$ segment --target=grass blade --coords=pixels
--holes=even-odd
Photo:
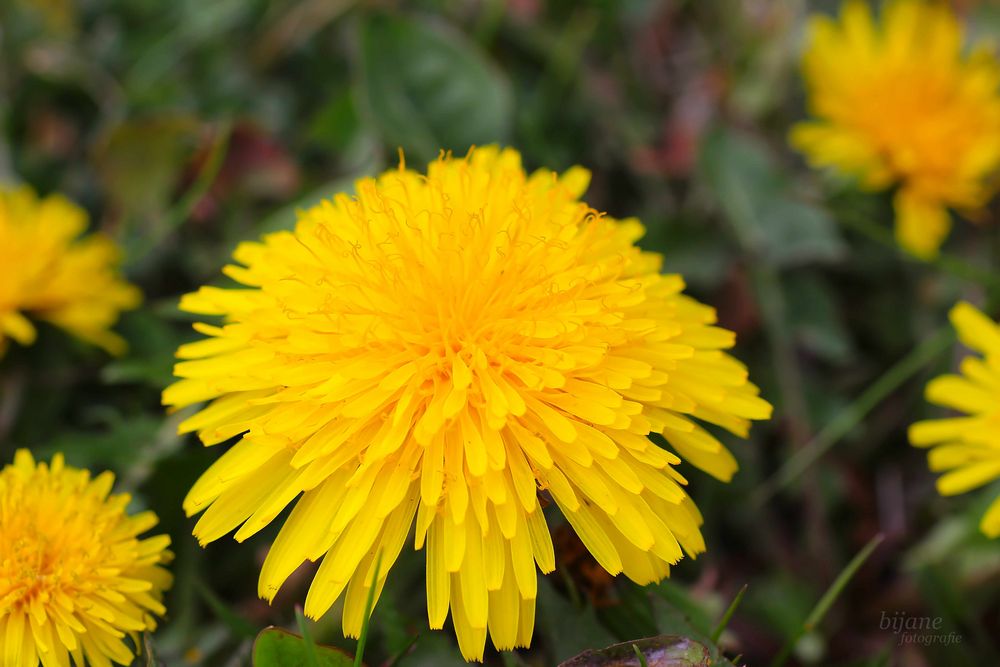
[[[811,631],[822,620],[833,604],[853,577],[863,564],[885,538],[881,533],[873,537],[854,557],[837,577],[819,601],[807,618],[804,624],[804,630]]]
[[[866,560],[884,539],[883,534],[877,534],[860,550],[841,572],[823,595],[809,614],[800,628],[787,640],[779,653],[771,663],[771,667],[782,667],[785,663],[801,637],[816,627],[821,621],[850,581]]]
[[[232,136],[232,124],[224,120],[218,128],[209,153],[196,177],[195,181],[176,203],[165,213],[161,225],[162,231],[155,234],[133,252],[128,260],[131,266],[139,265],[143,259],[157,248],[169,235],[177,230],[191,215],[198,204],[210,190],[221,172]]]
[[[748,588],[748,584],[744,584],[738,592],[714,629],[710,636],[713,644],[717,644],[722,634],[729,623],[736,610],[739,606]]]
[[[416,645],[420,638],[420,634],[415,634],[403,648],[397,652],[385,666],[386,667],[395,667],[410,651]],[[506,658],[507,654],[506,652],[501,655]]]
[[[318,657],[317,657],[315,644],[309,632],[307,623],[300,606],[296,606],[295,611],[296,619],[303,639],[303,643],[305,647],[307,660],[309,667],[320,667]]]
[[[929,363],[950,347],[955,339],[951,327],[945,327],[913,349],[908,355],[894,365],[872,384],[854,401],[838,413],[814,438],[788,458],[781,468],[760,486],[754,497],[754,502],[758,507],[766,503],[778,492],[796,480],[799,476],[853,429],[874,409],[900,386],[911,378]]]
[[[356,655],[355,656],[354,667],[361,667],[370,623],[376,588],[379,576],[382,554],[381,549],[376,557],[375,565],[371,583],[367,597],[361,631],[359,636]]]
[[[640,667],[649,667],[645,656],[635,644],[632,644],[632,647],[635,653],[638,658],[640,663]]]
[[[204,602],[210,607],[213,612],[229,629],[235,636],[245,638],[254,638],[257,634],[257,630],[251,623],[228,607],[205,582],[199,579],[195,581],[195,585]]]
[[[993,292],[1000,292],[1000,276],[990,270],[971,264],[962,258],[942,252],[931,258],[925,259],[914,256],[902,248],[889,228],[877,224],[868,219],[840,210],[835,216],[841,223],[877,243],[895,250],[909,261],[933,266],[942,271],[965,281],[977,284]]]

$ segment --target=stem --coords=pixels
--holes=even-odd
[[[15,425],[23,403],[27,381],[27,376],[22,367],[16,366],[9,369],[6,375],[0,374],[0,452],[3,446]]]
[[[779,653],[771,663],[771,667],[782,667],[787,660],[798,641],[808,632],[812,631],[821,621],[856,573],[871,554],[884,539],[883,534],[877,534],[862,548],[840,573],[793,635],[789,637]]]
[[[962,280],[978,284],[991,291],[1000,291],[1000,276],[990,271],[968,263],[959,257],[944,253],[925,259],[914,256],[900,247],[891,231],[865,218],[841,211],[837,211],[837,219],[844,225],[875,242],[893,249],[912,263],[931,265]]]
[[[376,557],[371,583],[366,601],[363,621],[354,662],[354,667],[361,667],[370,623],[372,610],[374,603],[375,594],[379,579],[379,574],[382,557],[381,548]]]
[[[735,597],[721,618],[711,635],[711,639],[713,643],[717,644],[725,629],[728,625],[737,608],[738,608],[748,588],[748,584],[744,584]]]
[[[809,438],[811,428],[805,398],[804,383],[801,371],[795,358],[795,346],[787,326],[787,310],[779,274],[773,267],[759,260],[751,259],[751,273],[756,293],[759,300],[770,350],[775,366],[783,410],[789,421],[790,440],[795,448],[801,447]]]
[[[760,506],[767,502],[778,492],[793,482],[814,463],[861,422],[868,414],[898,388],[948,348],[954,340],[954,335],[950,327],[945,327],[919,345],[872,384],[855,400],[834,417],[813,439],[789,458],[779,470],[761,485],[754,497],[755,505]]]
[[[296,619],[302,636],[306,654],[306,659],[309,667],[320,667],[315,645],[308,628],[307,622],[300,607],[296,605],[295,613]]]
[[[188,219],[197,205],[208,192],[214,183],[223,165],[231,135],[232,126],[226,121],[221,126],[204,163],[195,181],[176,204],[165,213],[160,229],[145,245],[132,254],[130,264],[136,266],[151,252],[157,248],[165,239]]]
[[[633,650],[639,661],[641,667],[649,667],[645,656],[635,644],[632,645]]]
[[[786,301],[779,269],[764,253],[760,226],[753,223],[758,216],[747,190],[740,183],[732,182],[733,176],[729,175],[728,187],[723,183],[724,190],[730,193],[723,205],[732,229],[746,258],[756,297],[759,303],[772,359],[774,363],[780,397],[780,409],[787,420],[789,439],[793,451],[797,451],[805,446],[812,436],[812,427],[805,397],[805,383],[798,362],[793,338],[789,331]],[[806,518],[806,543],[815,563],[823,572],[830,564],[826,556],[831,553],[832,541],[823,498],[818,485],[814,484],[805,488],[803,502]]]

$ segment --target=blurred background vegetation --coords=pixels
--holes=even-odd
[[[666,271],[683,273],[694,296],[718,307],[721,322],[739,335],[738,354],[777,409],[773,423],[755,427],[752,441],[730,443],[742,470],[727,487],[688,467],[693,495],[705,514],[708,554],[677,567],[671,580],[644,589],[599,573],[570,530],[555,528],[559,570],[541,581],[533,649],[512,656],[487,655],[489,664],[552,665],[584,649],[665,632],[705,638],[742,585],[749,589],[719,644],[737,664],[768,665],[852,556],[878,532],[886,537],[825,618],[795,644],[790,665],[1000,665],[1000,545],[977,533],[978,516],[1000,487],[945,500],[937,496],[922,453],[906,445],[905,426],[935,412],[921,399],[925,380],[957,362],[944,313],[958,298],[1000,304],[1000,238],[993,208],[981,225],[959,224],[940,261],[929,265],[908,258],[891,244],[889,196],[860,195],[849,185],[809,171],[786,145],[787,128],[804,114],[797,60],[809,11],[835,11],[835,3],[798,0],[492,0],[391,2],[338,0],[0,0],[0,179],[65,193],[91,211],[94,225],[123,244],[126,274],[146,292],[145,304],[117,327],[130,342],[129,354],[114,361],[50,328],[31,349],[12,349],[0,364],[0,461],[27,445],[42,457],[60,449],[74,464],[114,470],[137,507],[155,507],[178,555],[166,622],[153,640],[158,661],[168,665],[248,665],[253,636],[268,624],[290,627],[311,575],[300,571],[269,607],[255,597],[257,570],[280,521],[242,546],[225,539],[199,549],[179,506],[184,493],[217,454],[174,434],[178,416],[164,417],[158,394],[170,380],[175,346],[193,337],[177,296],[220,277],[219,271],[238,241],[294,225],[295,211],[397,162],[399,148],[418,167],[446,148],[463,154],[471,144],[499,142],[521,149],[529,167],[585,165],[595,173],[588,201],[615,216],[638,215],[649,229],[643,245],[664,254]],[[463,665],[450,632],[428,632],[423,599],[423,553],[404,553],[376,610],[365,661],[405,667]],[[960,644],[904,645],[879,620],[895,613],[943,618],[942,634],[959,633]],[[1000,39],[1000,8],[968,0],[958,4],[976,35]],[[345,647],[337,607],[310,630],[318,641]]]

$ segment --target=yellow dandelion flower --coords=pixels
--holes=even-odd
[[[876,25],[866,1],[848,0],[843,6],[839,22],[827,17],[812,18],[809,45],[802,61],[811,110],[816,119],[793,127],[791,141],[816,167],[832,167],[855,178],[867,189],[880,190],[898,185],[894,200],[897,242],[922,258],[935,255],[951,226],[948,206],[973,213],[985,205],[995,189],[988,181],[1000,165],[1000,66],[991,52],[981,47],[966,55],[963,51],[963,31],[947,4],[914,0],[889,0],[883,9],[881,25]]]
[[[126,343],[110,330],[122,310],[135,307],[140,302],[140,293],[135,287],[123,281],[117,272],[118,250],[111,240],[97,234],[79,238],[86,228],[86,213],[63,196],[55,195],[40,199],[28,187],[0,191],[0,356],[4,350],[8,337],[26,346],[34,341],[37,332],[27,316],[48,321],[87,341],[114,353],[122,352]]]
[[[944,473],[937,481],[938,492],[947,496],[963,493],[1000,478],[1000,326],[971,305],[963,302],[953,307],[950,317],[962,343],[971,349],[982,354],[983,358],[968,356],[961,362],[960,375],[944,375],[933,380],[926,388],[926,398],[932,403],[959,411],[966,416],[921,421],[912,425],[909,431],[910,442],[917,447],[929,447],[928,460],[931,471]],[[990,537],[1000,537],[1000,496],[991,505],[982,519],[980,529]]]
[[[137,537],[158,523],[154,512],[146,511],[130,516],[125,511],[130,499],[126,494],[109,496],[114,476],[107,471],[92,479],[87,471],[65,466],[62,455],[56,455],[50,464],[36,464],[28,450],[18,450],[13,463],[0,471],[0,663],[7,667],[69,667],[71,655],[75,665],[109,666],[131,664],[135,655],[125,640],[127,634],[137,647],[140,633],[156,629],[155,615],[163,616],[162,592],[171,585],[171,575],[162,567],[170,561],[169,536]]]
[[[518,152],[487,146],[463,158],[440,157],[423,176],[403,167],[356,183],[356,196],[339,195],[302,213],[294,232],[279,232],[239,246],[224,273],[246,286],[240,289],[205,287],[181,301],[187,312],[225,317],[223,326],[195,325],[208,338],[179,348],[176,375],[183,378],[165,391],[164,403],[177,408],[211,399],[210,405],[181,424],[181,432],[197,431],[208,446],[243,435],[196,483],[183,504],[189,515],[203,511],[194,533],[205,544],[236,528],[239,542],[258,532],[302,493],[267,555],[258,590],[268,601],[301,562],[323,559],[304,603],[307,615],[319,618],[345,591],[344,634],[358,636],[377,554],[383,554],[376,596],[414,523],[416,549],[426,548],[426,587],[429,625],[441,629],[450,611],[464,657],[481,660],[487,633],[499,650],[528,645],[533,631],[536,572],[554,569],[553,547],[538,495],[546,490],[603,568],[643,583],[659,580],[682,555],[702,552],[701,519],[673,466],[681,460],[645,437],[661,432],[683,458],[725,480],[737,469],[734,458],[697,419],[745,436],[751,420],[769,417],[770,407],[748,381],[745,367],[723,351],[734,344],[734,334],[714,326],[715,311],[682,294],[682,278],[659,273],[660,258],[633,245],[644,229],[637,220],[612,220],[579,201],[590,179],[586,170],[524,172]]]

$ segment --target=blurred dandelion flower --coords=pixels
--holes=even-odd
[[[928,455],[929,466],[932,471],[945,473],[937,481],[938,492],[947,496],[963,493],[986,484],[1000,477],[1000,327],[970,304],[961,302],[952,309],[950,317],[962,343],[970,348],[983,354],[985,358],[967,357],[961,362],[961,375],[944,375],[933,380],[926,388],[927,399],[932,403],[963,412],[966,416],[923,421],[910,426],[909,437],[913,446],[930,448]],[[989,507],[980,524],[981,530],[990,537],[1000,537],[1000,496]]]
[[[86,226],[86,213],[63,196],[55,195],[40,199],[30,188],[23,187],[11,190],[0,190],[0,355],[4,352],[8,337],[26,346],[34,341],[37,332],[27,316],[48,321],[87,341],[116,354],[124,351],[125,341],[109,330],[123,310],[137,306],[141,297],[139,291],[121,278],[117,270],[118,250],[112,241],[95,233],[79,239]]]
[[[537,491],[546,490],[603,568],[645,584],[667,576],[669,564],[704,550],[699,515],[673,466],[681,460],[645,437],[661,432],[683,458],[726,481],[736,470],[735,459],[694,417],[745,437],[751,420],[769,418],[771,409],[748,380],[745,367],[723,351],[734,344],[734,334],[714,326],[715,311],[682,294],[682,278],[659,273],[660,258],[633,245],[644,229],[636,219],[613,221],[579,201],[590,179],[586,170],[524,172],[518,152],[487,146],[463,158],[441,156],[423,176],[403,167],[356,183],[357,197],[339,195],[302,213],[294,232],[280,232],[238,247],[226,274],[247,287],[239,289],[204,288],[181,301],[184,311],[225,317],[223,326],[195,325],[208,338],[179,348],[176,375],[183,378],[165,391],[164,403],[177,408],[211,399],[210,405],[181,424],[181,432],[197,431],[208,446],[243,435],[197,482],[183,504],[189,515],[205,510],[194,533],[205,544],[240,526],[234,537],[242,542],[268,524],[301,493],[261,568],[259,595],[269,600],[301,562],[323,559],[304,603],[310,617],[322,616],[345,590],[344,634],[358,636],[377,553],[383,554],[376,595],[415,521],[417,550],[426,545],[426,591],[430,627],[442,628],[450,609],[463,656],[480,661],[488,632],[498,650],[528,645],[533,631],[536,572],[554,569],[553,547]]]
[[[831,167],[858,179],[862,187],[876,191],[898,185],[894,201],[897,240],[904,248],[921,257],[933,257],[951,228],[948,206],[975,216],[993,194],[992,177],[1000,164],[1000,66],[991,51],[981,47],[968,54],[963,53],[963,33],[957,19],[946,4],[919,0],[889,0],[883,10],[881,27],[874,23],[867,1],[849,0],[843,6],[839,22],[822,16],[812,19],[810,42],[802,63],[814,120],[794,126],[790,140],[816,167]]]
[[[163,567],[173,556],[167,549],[170,537],[163,535],[142,539],[138,536],[158,523],[155,513],[148,511],[129,516],[125,510],[130,499],[128,495],[109,496],[114,476],[106,472],[92,479],[87,471],[66,466],[61,455],[54,456],[51,465],[35,462],[28,450],[19,450],[12,464],[0,471],[0,661],[6,667],[68,667],[71,655],[76,665],[132,664],[135,652],[123,641],[127,634],[137,646],[139,633],[156,629],[155,615],[163,615],[162,593],[171,583],[171,576]]]

